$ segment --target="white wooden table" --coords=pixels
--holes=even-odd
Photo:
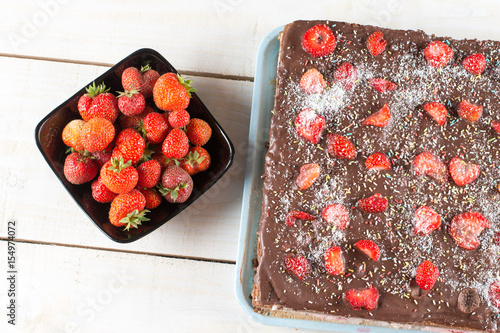
[[[259,42],[270,30],[294,20],[322,18],[405,29],[420,29],[439,35],[500,40],[500,10],[498,1],[405,1],[401,0],[379,1],[321,1],[308,7],[305,1],[245,1],[241,0],[179,1],[75,1],[59,0],[11,1],[1,0],[0,5],[0,116],[2,127],[0,134],[0,300],[0,332],[292,332],[296,329],[268,327],[252,321],[238,304],[234,291],[235,267],[253,82],[255,58]],[[221,181],[196,202],[194,213],[186,211],[145,238],[130,244],[119,244],[110,240],[96,228],[69,196],[45,162],[34,142],[34,127],[44,116],[67,98],[125,56],[142,47],[153,48],[166,57],[180,72],[193,78],[199,95],[228,133],[236,149],[236,157],[231,168]],[[16,326],[8,324],[9,281],[7,271],[9,221],[15,221],[16,293]]]

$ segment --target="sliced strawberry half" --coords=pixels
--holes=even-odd
[[[344,275],[344,260],[343,260],[341,248],[337,246],[335,246],[326,250],[324,254],[325,268],[329,274],[336,275]]]
[[[434,41],[427,45],[424,51],[424,55],[428,62],[432,67],[440,68],[446,66],[453,57],[453,50],[449,46],[444,43],[440,41]]]
[[[378,245],[374,242],[370,240],[363,239],[358,241],[354,244],[354,247],[360,251],[368,257],[374,261],[378,260],[380,256],[380,249]]]
[[[304,73],[301,78],[299,83],[302,90],[308,94],[317,94],[322,93],[327,85],[327,83],[322,74],[315,68],[311,68]]]
[[[418,286],[423,290],[428,290],[432,289],[439,275],[439,271],[437,267],[429,260],[424,261],[417,267],[416,272],[415,280]]]
[[[372,170],[387,170],[391,169],[391,165],[389,160],[387,156],[383,153],[377,152],[378,153],[371,154],[367,159],[365,162],[367,169]]]
[[[308,260],[303,256],[299,256],[297,257],[286,257],[284,261],[285,267],[286,270],[291,273],[301,280],[302,280],[311,273],[311,266]]]
[[[496,131],[497,134],[500,134],[500,121],[492,120],[491,124],[492,128]]]
[[[477,75],[481,74],[485,69],[486,65],[486,59],[484,55],[479,53],[475,54],[473,54],[466,57],[462,62],[462,66],[463,66],[465,70],[472,74]]]
[[[307,220],[314,220],[317,218],[313,215],[309,214],[302,211],[291,211],[286,215],[285,222],[286,226],[290,227],[294,225],[296,219]]]
[[[355,66],[351,63],[349,62],[344,62],[336,69],[334,73],[334,77],[335,81],[341,85],[345,90],[349,90],[353,87],[354,83],[357,79],[357,70]]]
[[[353,160],[356,156],[356,150],[353,143],[346,137],[339,134],[334,133],[327,136],[328,145],[327,148],[328,152],[334,157],[340,159],[346,159]]]
[[[480,165],[469,162],[467,162],[461,158],[457,156],[452,158],[449,164],[449,171],[452,178],[458,186],[463,186],[472,182],[479,176],[481,170]]]
[[[367,310],[374,310],[378,307],[379,294],[378,290],[374,287],[363,289],[350,289],[345,292],[344,297],[354,310],[366,309]]]
[[[439,126],[443,126],[446,122],[447,113],[448,113],[446,108],[443,104],[436,102],[432,102],[425,104],[423,107],[426,112],[434,119]]]
[[[469,250],[475,249],[479,246],[480,242],[478,238],[484,228],[490,228],[490,224],[486,218],[478,212],[471,211],[455,216],[451,222],[448,231],[450,235],[455,241],[459,247]]]
[[[301,165],[300,172],[297,178],[296,183],[299,189],[299,190],[303,190],[307,189],[316,181],[320,174],[321,170],[320,166],[318,164],[314,163],[309,163],[311,164],[306,164],[302,166]]]
[[[372,88],[381,93],[388,91],[393,91],[397,88],[396,84],[390,81],[384,79],[376,78],[371,78],[373,79],[368,79],[368,82]]]
[[[466,100],[462,100],[458,106],[457,109],[458,114],[460,118],[471,122],[476,122],[481,116],[483,107],[480,105],[473,104]]]
[[[337,39],[335,35],[329,27],[323,24],[318,24],[308,29],[303,36],[302,41],[302,48],[308,53],[314,57],[318,57],[325,56],[330,54],[334,51],[336,44]]]
[[[373,33],[367,38],[367,47],[370,53],[374,56],[376,56],[380,54],[385,50],[387,43],[387,41],[383,38],[383,34],[381,31],[377,31]]]
[[[390,110],[387,103],[380,109],[380,110],[374,113],[361,122],[362,125],[369,125],[379,127],[386,127],[389,122],[391,118],[391,115]]]
[[[320,139],[326,124],[325,118],[319,115],[312,109],[306,108],[299,113],[295,121],[296,131],[299,136],[314,144],[318,143]]]
[[[388,200],[379,193],[375,193],[375,194],[371,196],[357,201],[358,208],[365,212],[374,213],[378,213],[382,212],[386,210],[388,206]]]
[[[325,221],[331,225],[336,227],[342,230],[346,229],[349,223],[349,216],[347,208],[345,206],[338,204],[328,204],[322,211],[322,216]]]
[[[418,235],[427,235],[431,232],[440,228],[442,220],[440,215],[435,212],[435,210],[428,206],[420,206],[416,211],[414,215],[414,225],[415,223],[414,233]]]
[[[500,308],[500,281],[495,281],[490,284],[489,291],[489,298],[492,305],[498,308]]]
[[[416,175],[426,175],[434,179],[439,182],[445,182],[448,178],[448,169],[444,163],[435,155],[431,151],[426,151],[416,156],[413,161],[413,170]]]

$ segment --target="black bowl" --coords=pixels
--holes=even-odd
[[[125,231],[123,227],[116,227],[109,222],[108,214],[110,205],[99,203],[92,198],[91,189],[91,182],[80,185],[71,184],[64,178],[63,167],[67,147],[62,140],[62,131],[66,124],[74,119],[81,118],[77,109],[78,98],[86,93],[85,89],[87,85],[68,99],[42,119],[38,124],[35,130],[35,140],[40,151],[51,168],[68,192],[99,229],[115,242],[126,243],[135,241],[150,233],[164,224],[185,209],[220,179],[232,163],[234,156],[234,148],[230,140],[224,131],[200,99],[196,93],[192,93],[192,98],[187,109],[192,118],[200,118],[208,122],[212,129],[212,136],[205,147],[211,156],[211,165],[209,169],[193,176],[194,186],[193,192],[188,200],[181,204],[174,204],[163,201],[161,205],[146,215],[151,220],[143,223],[139,228]],[[97,84],[104,82],[111,92],[122,91],[121,75],[124,70],[131,66],[139,68],[147,63],[161,75],[167,72],[178,73],[175,69],[162,55],[151,49],[140,49],[123,59],[103,74],[93,81]]]

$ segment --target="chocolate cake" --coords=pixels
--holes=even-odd
[[[265,159],[262,212],[260,223],[253,300],[255,310],[267,314],[338,321],[401,326],[423,326],[492,331],[500,330],[500,192],[500,125],[500,42],[438,37],[419,31],[407,31],[330,21],[296,21],[286,26],[281,35],[275,98],[268,149]]]

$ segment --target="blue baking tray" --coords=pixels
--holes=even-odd
[[[250,298],[255,271],[253,261],[256,257],[257,235],[261,211],[263,181],[261,177],[264,172],[264,159],[266,151],[265,144],[269,139],[269,132],[274,100],[278,55],[280,43],[278,37],[284,27],[282,26],[271,31],[262,41],[259,47],[257,55],[249,135],[249,143],[242,206],[235,286],[235,290],[238,301],[246,313],[255,321],[267,325],[342,332],[394,333],[403,331],[407,333],[418,333],[424,331],[445,332],[449,330],[430,328],[424,328],[417,330],[405,330],[401,328],[395,329],[384,327],[336,323],[312,320],[281,318],[255,312]]]

